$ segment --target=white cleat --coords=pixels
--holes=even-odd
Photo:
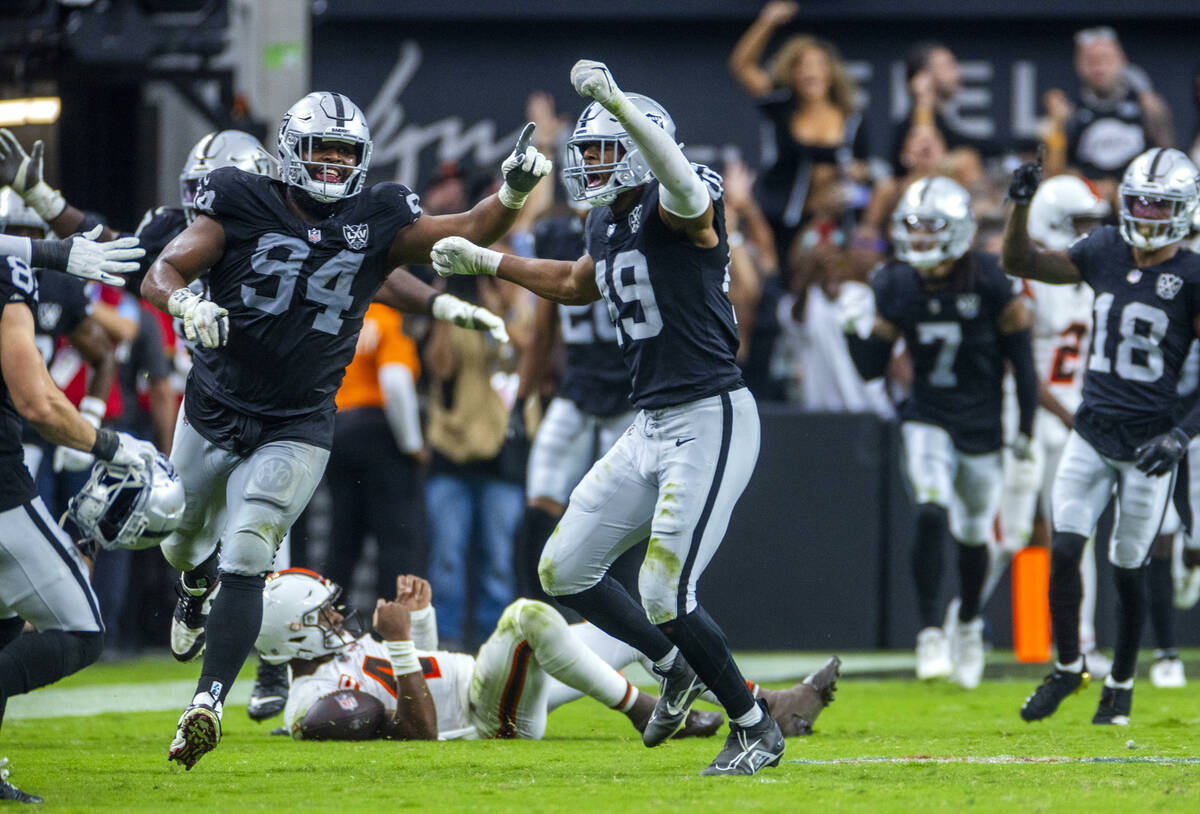
[[[1101,681],[1107,677],[1111,670],[1111,660],[1093,646],[1082,651],[1087,671],[1091,677],[1093,681]]]
[[[1154,660],[1150,670],[1150,680],[1153,686],[1159,688],[1183,688],[1187,685],[1183,662],[1177,657],[1164,657]]]
[[[978,687],[983,675],[985,660],[982,635],[983,625],[982,617],[977,616],[969,622],[959,622],[956,629],[953,648],[953,681],[966,689],[974,689]]]
[[[952,673],[952,665],[949,655],[947,639],[942,629],[937,627],[929,627],[921,630],[917,636],[916,659],[916,677],[921,680],[929,680],[947,677]]]

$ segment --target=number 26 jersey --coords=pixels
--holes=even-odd
[[[229,311],[229,344],[216,349],[196,348],[191,386],[225,406],[260,419],[283,420],[334,410],[334,398],[353,353],[366,309],[391,270],[387,255],[397,231],[415,221],[420,213],[417,196],[400,184],[376,184],[344,202],[330,217],[311,225],[292,213],[285,200],[286,185],[272,179],[233,168],[219,168],[204,178],[196,197],[197,210],[221,222],[225,236],[225,252],[208,275],[211,299]],[[330,439],[312,439],[312,443],[327,446]]]

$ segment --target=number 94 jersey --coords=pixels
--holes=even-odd
[[[227,346],[214,349],[196,348],[191,385],[231,409],[263,419],[286,419],[334,409],[334,398],[355,348],[365,311],[391,269],[386,256],[397,231],[415,221],[420,213],[417,196],[400,184],[376,184],[350,199],[326,219],[311,225],[288,210],[283,183],[233,168],[218,168],[205,178],[196,195],[197,210],[221,222],[225,235],[225,253],[208,275],[211,299],[229,311],[230,331]],[[313,443],[328,445],[329,439],[313,439]]]
[[[670,229],[659,215],[659,181],[652,180],[643,186],[640,200],[627,214],[614,215],[610,206],[598,207],[589,214],[585,229],[587,251],[594,261],[596,283],[607,305],[632,383],[632,402],[637,409],[656,409],[686,403],[730,390],[742,377],[735,360],[738,341],[734,312],[727,295],[729,256],[719,175],[706,167],[695,167],[714,201],[714,226],[719,238],[716,246],[706,249],[694,246],[687,237]]]

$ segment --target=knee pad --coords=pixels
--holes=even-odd
[[[247,530],[239,530],[223,543],[220,556],[220,572],[248,576],[264,575],[271,571],[278,541],[271,541],[255,531]]]
[[[199,534],[192,534],[184,535],[177,531],[169,535],[160,546],[161,551],[168,562],[174,569],[185,572],[193,570],[212,556],[216,550],[218,543],[212,540],[199,540]]]
[[[549,634],[557,628],[566,630],[566,623],[562,616],[548,604],[536,600],[519,599],[510,606],[506,614],[511,611],[520,634],[536,648],[542,642],[546,640]]]

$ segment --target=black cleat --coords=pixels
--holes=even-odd
[[[246,712],[252,721],[263,721],[281,713],[286,705],[289,690],[288,667],[286,663],[277,665],[269,664],[260,657],[258,662],[256,679]]]
[[[43,798],[23,791],[8,781],[10,770],[8,766],[8,758],[0,758],[0,801],[12,801],[25,803],[38,804],[44,802]]]
[[[206,589],[197,594],[185,586],[182,574],[175,585],[177,599],[170,628],[170,645],[172,654],[176,660],[183,662],[191,661],[201,655],[205,646],[205,630],[209,611],[214,595],[219,587],[219,582],[214,582]]]
[[[1122,689],[1111,687],[1106,684],[1102,688],[1102,693],[1098,707],[1092,721],[1092,724],[1125,726],[1129,724],[1132,701],[1132,688]]]
[[[1088,686],[1091,677],[1086,671],[1076,672],[1055,669],[1025,701],[1020,711],[1021,717],[1026,721],[1040,720],[1054,714],[1061,702],[1071,695],[1080,692]]]
[[[670,669],[664,673],[654,666],[654,673],[661,677],[659,697],[643,732],[643,744],[648,747],[654,747],[665,741],[684,725],[688,711],[696,699],[706,688],[680,652]]]
[[[765,766],[777,766],[785,750],[785,740],[779,727],[770,715],[765,701],[759,699],[757,703],[763,714],[761,720],[752,726],[743,728],[734,721],[730,721],[730,731],[724,747],[712,763],[701,772],[701,776],[730,775],[753,775]]]

